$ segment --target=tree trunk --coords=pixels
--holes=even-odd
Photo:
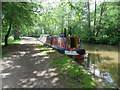
[[[68,28],[68,33],[71,37],[72,33],[72,27],[70,25]]]
[[[104,12],[104,1],[101,5],[101,10],[100,14],[99,25],[101,25],[97,28],[96,37],[97,37],[102,27],[102,21],[101,23],[102,19],[102,16]]]
[[[11,30],[12,24],[12,19],[13,13],[12,9],[14,8],[11,8],[11,13],[10,18],[10,22],[7,34],[5,36],[5,45],[4,46],[8,45],[8,38]]]
[[[11,24],[12,26],[11,21],[9,27],[7,34],[5,36],[5,45],[4,46],[8,45],[8,39],[11,29]]]
[[[89,0],[88,1],[88,26],[90,32],[90,9]]]
[[[94,26],[93,33],[95,36],[96,26],[96,0],[95,1],[95,7],[94,18]]]

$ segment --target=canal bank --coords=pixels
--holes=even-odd
[[[53,50],[52,51],[51,53],[49,50],[49,48],[45,47],[43,48],[42,46],[43,50],[41,51],[48,52],[46,53],[50,55],[48,56],[52,59],[50,61],[55,68],[57,68],[58,73],[64,75],[68,78],[69,76],[73,78],[72,82],[75,81],[77,82],[77,87],[74,83],[73,85],[69,83],[69,85],[72,85],[72,87],[77,88],[117,88],[117,86],[112,84],[113,83],[110,83],[104,78],[100,76],[95,75],[99,73],[99,72],[95,70],[96,69],[93,70],[87,67],[90,66],[92,67],[92,65],[90,65],[91,61],[89,60],[87,59],[89,58],[85,58],[85,60],[82,64],[82,65],[79,64],[72,60],[72,63],[71,60],[69,60],[70,59],[65,56],[67,55],[61,54]],[[79,72],[82,73],[80,72],[82,71],[78,71],[78,68],[82,68],[83,71],[84,69],[84,73],[86,73],[89,77],[90,75],[90,78],[85,80],[86,83],[87,81],[87,84],[89,83],[90,84],[89,81],[93,83],[96,83],[95,87],[94,85],[92,86],[91,84],[89,87],[89,85],[85,85],[84,87],[85,82],[84,84],[83,84],[84,80],[79,80],[81,79],[81,75],[79,75]],[[76,69],[75,67],[74,69],[69,69],[72,67],[73,68],[73,66],[75,65]],[[90,71],[94,71],[94,70],[96,71],[94,73]],[[83,85],[81,86],[81,81]],[[71,63],[73,64],[75,64],[73,65],[71,65]],[[67,59],[69,62],[68,64]],[[85,77],[87,77],[86,74]]]

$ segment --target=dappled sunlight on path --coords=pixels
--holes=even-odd
[[[2,87],[5,88],[61,88],[65,87],[64,84],[61,79],[56,72],[56,68],[53,68],[48,61],[49,61],[49,56],[46,54],[40,51],[37,47],[40,42],[38,43],[38,41],[33,41],[36,39],[29,37],[31,38],[26,38],[20,42],[25,45],[19,45],[15,46],[15,49],[17,50],[11,51],[6,55],[2,58],[2,68],[1,66],[0,70],[2,70],[2,75],[1,73],[2,79]],[[37,45],[35,45],[36,43]],[[33,43],[35,44],[32,44]],[[14,45],[13,46],[14,48]]]
[[[32,37],[22,37],[23,40],[20,41],[20,44],[40,44],[40,42],[38,41],[36,41],[38,40]]]

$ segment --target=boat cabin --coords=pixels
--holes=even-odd
[[[79,48],[79,36],[69,36],[68,39],[68,49],[73,48]]]

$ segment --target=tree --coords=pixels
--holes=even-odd
[[[90,32],[91,27],[90,22],[91,24],[90,19],[90,5],[89,0],[88,0],[87,4],[88,2],[88,17],[87,15],[88,21],[88,26]]]
[[[10,35],[14,35],[14,39],[18,39],[20,35],[25,36],[38,36],[41,34],[52,34],[59,35],[59,34],[64,32],[64,28],[66,28],[66,32],[68,36],[68,33],[72,35],[80,35],[82,40],[85,42],[94,43],[113,44],[118,44],[119,42],[120,37],[119,34],[119,27],[120,23],[119,18],[119,2],[106,2],[96,3],[96,0],[95,1],[95,8],[94,10],[90,10],[91,8],[90,9],[91,4],[89,0],[86,2],[65,2],[53,3],[48,3],[48,5],[46,4],[43,6],[41,6],[40,2],[39,4],[31,3],[3,3],[3,18],[2,23],[3,27],[3,33],[2,33],[5,38],[6,46],[7,44],[7,40],[9,36]]]
[[[94,17],[94,26],[93,31],[93,35],[95,35],[96,27],[96,0],[95,0],[95,4]]]
[[[100,18],[98,24],[99,22],[99,26],[97,27],[96,38],[100,32],[100,31],[102,28],[102,18],[103,14],[105,11],[105,3],[104,2],[100,4],[101,9],[100,14]]]
[[[20,34],[19,34],[20,32],[20,28],[21,30],[24,25],[28,27],[29,26],[34,25],[32,16],[36,14],[33,12],[37,9],[36,5],[34,3],[18,2],[3,2],[3,17],[4,17],[2,21],[3,25],[3,31],[7,32],[6,33],[5,38],[5,47],[8,43],[8,38],[11,31],[11,29],[12,29],[16,30],[14,32],[14,39],[18,39]]]

